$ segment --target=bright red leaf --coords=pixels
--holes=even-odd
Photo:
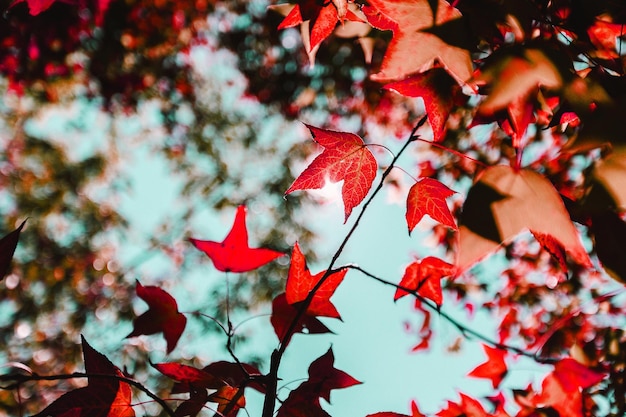
[[[483,345],[483,348],[487,356],[487,361],[479,365],[467,374],[473,377],[491,379],[493,388],[497,388],[502,380],[506,375],[508,371],[507,366],[505,361],[506,351],[502,349],[494,348],[487,345]]]
[[[420,222],[424,215],[428,215],[433,219],[455,230],[457,226],[445,200],[446,199],[456,193],[437,180],[432,178],[423,178],[412,186],[408,193],[406,217],[409,233],[413,230],[416,225]]]
[[[238,207],[233,227],[226,237],[222,242],[208,241],[191,238],[189,240],[196,248],[204,252],[213,262],[217,270],[224,272],[245,272],[253,270],[268,263],[285,254],[266,248],[250,248],[248,245],[248,234],[245,221],[246,215],[246,207],[242,205]]]
[[[217,389],[226,384],[226,382],[215,376],[205,370],[196,368],[191,366],[177,363],[159,363],[151,365],[157,370],[168,377],[178,382],[192,385],[196,388],[202,388]]]
[[[235,417],[237,414],[239,409],[246,406],[245,398],[242,394],[237,398],[235,403],[231,405],[232,402],[235,401],[235,397],[241,388],[237,388],[225,385],[209,396],[207,401],[219,404],[218,405],[218,412],[220,416],[229,417]],[[229,404],[231,411],[225,414],[224,413]]]
[[[281,293],[272,301],[272,311],[270,319],[272,325],[278,338],[282,344],[288,344],[290,340],[291,336],[286,339],[287,332],[296,316],[298,311],[296,307],[287,303],[286,293]],[[312,334],[327,333],[331,332],[324,324],[315,317],[310,315],[305,312],[300,318],[294,329],[294,333],[303,333]]]
[[[141,335],[150,335],[162,332],[167,343],[167,353],[170,353],[175,347],[185,328],[187,320],[185,316],[178,311],[178,307],[176,301],[170,294],[158,287],[154,286],[142,286],[138,280],[136,286],[137,295],[148,304],[149,309],[133,321],[133,331],[126,337],[133,337]]]
[[[19,240],[20,233],[25,224],[26,220],[24,220],[17,228],[0,239],[0,280],[2,280],[8,273],[10,269],[12,259]]]
[[[328,181],[335,182],[344,181],[342,188],[342,197],[345,209],[346,222],[353,208],[360,204],[368,193],[375,178],[378,166],[376,160],[359,136],[350,133],[327,130],[307,125],[315,141],[325,148],[322,154],[318,155],[313,161],[300,175],[289,188],[285,195],[297,190],[314,189],[324,188]]]
[[[88,385],[65,393],[42,411],[31,417],[134,417],[135,413],[131,405],[132,395],[130,385],[117,379],[92,376],[88,378]],[[81,336],[83,353],[85,364],[85,373],[94,375],[98,374],[124,377],[123,373],[103,355],[94,349]]]
[[[401,79],[411,74],[423,72],[433,67],[435,60],[439,61],[459,83],[463,83],[471,77],[473,69],[469,51],[448,44],[435,35],[423,31],[434,24],[439,25],[461,16],[460,12],[452,7],[445,0],[438,0],[436,7],[437,11],[435,20],[433,16],[432,1],[424,0],[397,1],[392,0],[369,0],[370,5],[377,9],[383,17],[373,17],[370,12],[368,19],[373,26],[383,21],[382,30],[393,29],[393,38],[388,47],[381,66],[380,73],[374,74],[371,78],[378,81],[385,81]],[[389,21],[395,22],[396,26],[390,25]]]
[[[439,142],[443,141],[445,134],[446,123],[455,105],[463,104],[467,99],[458,83],[452,78],[444,68],[436,67],[425,72],[413,75],[403,80],[387,84],[383,88],[394,91],[402,95],[410,97],[419,97],[423,99],[425,108],[429,122],[433,131],[434,141]]]
[[[461,401],[460,403],[456,403],[449,401],[446,408],[436,413],[436,416],[441,417],[491,417],[484,409],[484,407],[477,400],[462,393],[460,393]]]
[[[416,290],[418,294],[433,301],[438,305],[442,304],[443,298],[441,284],[441,278],[455,274],[455,270],[454,266],[440,259],[433,257],[426,257],[423,260],[411,263],[406,269],[403,277],[399,285],[406,288]],[[398,288],[394,296],[394,301],[410,293]]]
[[[289,304],[295,304],[304,300],[327,271],[322,271],[314,275],[311,274],[306,264],[306,260],[299,247],[296,241],[292,254],[290,267],[286,285],[286,299]],[[306,312],[312,316],[322,316],[334,318],[341,318],[335,306],[330,302],[330,298],[338,286],[346,275],[347,269],[343,269],[328,276],[325,281],[316,292]]]

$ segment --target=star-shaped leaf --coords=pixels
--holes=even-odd
[[[458,83],[452,78],[444,68],[436,67],[422,73],[412,75],[405,79],[384,85],[385,89],[391,90],[408,97],[419,97],[423,99],[425,108],[429,122],[433,131],[434,141],[439,142],[443,141],[445,134],[446,123],[455,105],[463,104],[467,99]]]
[[[480,378],[486,378],[491,380],[494,389],[497,388],[502,380],[506,375],[508,371],[506,363],[504,359],[506,355],[506,350],[495,348],[483,344],[483,348],[488,358],[487,361],[479,365],[467,374],[470,376]]]
[[[331,347],[326,353],[310,364],[308,372],[309,376],[308,383],[312,384],[316,387],[318,396],[330,402],[330,394],[331,390],[345,388],[362,383],[345,372],[334,368],[334,354]]]
[[[31,417],[134,417],[135,414],[131,404],[132,396],[130,385],[117,379],[92,376],[88,378],[88,386],[70,391],[64,394],[39,413]],[[81,336],[83,353],[85,364],[85,373],[95,375],[107,375],[124,377],[123,373],[103,355],[94,349]]]
[[[296,306],[289,304],[285,293],[281,293],[272,301],[272,311],[270,320],[276,334],[281,343],[286,345],[290,342],[291,336],[287,339],[287,333],[293,321],[296,317],[298,313]],[[331,333],[331,331],[320,321],[314,316],[310,315],[305,312],[296,324],[293,333],[305,333],[310,334]]]
[[[338,182],[343,180],[342,197],[344,204],[346,221],[355,206],[361,203],[369,191],[376,175],[378,166],[376,160],[359,136],[350,133],[327,130],[307,125],[315,141],[325,148],[322,154],[318,155],[313,161],[300,175],[288,189],[285,194],[298,190],[323,188],[327,182]]]
[[[286,299],[289,304],[295,304],[304,300],[327,271],[322,271],[314,275],[311,274],[306,264],[306,260],[299,247],[296,241],[292,254],[290,267],[286,285]],[[335,306],[330,302],[330,298],[338,286],[346,275],[347,269],[343,269],[328,276],[325,281],[316,292],[307,310],[308,314],[314,316],[322,316],[336,318],[341,318]]]
[[[137,295],[148,304],[149,309],[133,321],[133,331],[126,337],[133,337],[141,335],[149,335],[162,332],[167,343],[167,353],[170,353],[175,347],[185,328],[187,320],[185,316],[179,312],[175,299],[168,293],[159,287],[153,286],[142,286],[138,280],[136,286]]]
[[[445,199],[451,196],[455,193],[436,179],[428,178],[423,178],[412,186],[408,193],[406,217],[409,233],[413,230],[416,225],[420,222],[424,215],[428,215],[433,219],[455,230],[457,227],[453,217],[446,203]]]
[[[246,207],[242,205],[238,207],[233,227],[226,237],[222,242],[208,241],[191,238],[189,240],[196,248],[202,251],[213,261],[214,265],[219,271],[228,272],[245,272],[253,270],[268,263],[285,254],[266,248],[250,248],[248,245],[248,234],[245,221],[246,215]]]
[[[378,81],[385,81],[401,79],[411,74],[425,71],[433,67],[435,61],[440,62],[458,82],[463,83],[471,77],[473,69],[469,51],[448,44],[435,35],[422,31],[432,26],[439,25],[461,16],[460,12],[443,0],[435,0],[436,6],[436,18],[433,14],[432,0],[414,0],[406,1],[384,0],[369,0],[370,5],[377,9],[384,18],[369,18],[373,14],[368,15],[368,19],[373,26],[383,21],[383,29],[392,29],[393,37],[388,47],[381,66],[380,73],[374,74],[371,78]],[[387,21],[394,21],[396,25],[390,25]]]
[[[418,294],[433,301],[438,305],[442,305],[443,297],[441,283],[441,278],[455,274],[455,268],[453,265],[434,257],[426,257],[423,260],[411,263],[406,269],[403,277],[399,285],[406,288],[416,290]],[[398,288],[394,296],[394,301],[408,294],[408,292]]]

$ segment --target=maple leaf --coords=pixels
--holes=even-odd
[[[183,383],[187,386],[193,385],[196,388],[201,388],[217,389],[227,384],[226,382],[203,369],[199,369],[191,366],[177,363],[158,363],[151,365],[164,375],[176,381]]]
[[[277,417],[331,417],[328,413],[321,408],[319,397],[316,394],[315,388],[310,384],[303,383],[290,393],[278,410]]]
[[[436,67],[425,72],[409,76],[406,79],[387,84],[382,88],[394,91],[402,95],[410,97],[419,97],[423,99],[425,108],[429,122],[433,131],[434,142],[440,143],[445,138],[446,123],[455,105],[461,105],[467,100],[467,96],[463,93],[461,88],[457,82],[452,78],[444,68]]]
[[[433,301],[438,305],[442,304],[443,298],[441,284],[442,277],[453,275],[455,271],[455,267],[435,257],[426,257],[423,260],[411,263],[406,269],[403,277],[399,285],[406,288],[416,290],[418,294]],[[394,301],[408,294],[408,292],[398,288],[394,296]]]
[[[324,147],[324,151],[314,159],[310,165],[303,171],[284,194],[288,194],[296,190],[319,189],[325,186],[328,181],[335,182],[344,181],[342,187],[342,196],[345,212],[345,222],[354,208],[361,203],[369,191],[375,178],[378,166],[376,160],[361,138],[355,134],[321,129],[306,124],[316,142]]]
[[[272,311],[270,320],[276,334],[281,343],[287,345],[290,341],[291,336],[286,340],[287,332],[298,312],[297,308],[287,302],[286,293],[281,293],[272,301]],[[312,334],[327,333],[331,332],[323,323],[313,316],[309,315],[305,312],[296,324],[293,333],[303,333]]]
[[[341,389],[362,383],[345,372],[334,368],[334,355],[331,347],[326,353],[311,363],[308,370],[309,378],[307,382],[315,386],[319,397],[323,398],[330,403],[330,391],[334,389]]]
[[[26,222],[25,219],[17,228],[0,239],[0,280],[2,280],[8,273],[10,269],[13,256],[19,240],[20,233]]]
[[[560,416],[577,417],[581,417],[585,416],[582,395],[582,390],[589,388],[597,384],[606,377],[605,373],[593,370],[583,365],[572,358],[564,358],[556,363],[554,371],[547,375],[542,384],[542,390],[541,394],[533,398],[535,405],[550,406],[556,410]]]
[[[235,399],[235,397],[241,388],[232,387],[227,385],[224,385],[208,397],[208,402],[218,403],[218,412],[220,416],[229,417],[235,417],[240,409],[246,406],[245,397],[240,395],[235,404],[230,405]],[[231,411],[225,414],[223,413],[229,405]]]
[[[591,266],[591,262],[587,253],[556,189],[544,176],[529,170],[516,170],[508,166],[500,165],[490,167],[484,170],[470,190],[463,207],[459,231],[459,244],[456,264],[460,274],[481,258],[497,248],[501,243],[507,241],[526,229],[549,235],[561,244],[577,263],[584,266]]]
[[[305,300],[309,293],[326,273],[326,271],[322,271],[314,275],[311,274],[306,264],[306,260],[299,247],[296,241],[292,254],[290,267],[286,284],[286,299],[289,304],[295,304]],[[322,316],[334,318],[341,318],[335,306],[330,302],[330,298],[347,273],[347,268],[329,275],[321,286],[316,292],[310,304],[307,309],[307,313],[312,316]]]
[[[460,12],[452,7],[444,0],[432,1],[424,0],[397,1],[393,0],[370,0],[370,5],[377,9],[384,17],[378,17],[372,18],[372,13],[367,14],[368,19],[372,25],[380,29],[393,31],[393,37],[388,47],[381,66],[380,72],[371,76],[372,80],[381,81],[397,80],[414,73],[423,72],[431,68],[436,60],[440,62],[458,82],[462,83],[468,80],[471,76],[473,69],[469,51],[448,44],[435,35],[423,31],[423,30],[461,16]],[[433,15],[433,9],[430,5],[436,1],[436,19]],[[383,26],[375,26],[381,22]],[[389,21],[396,23],[390,24]]]
[[[138,281],[136,281],[136,287],[137,295],[148,304],[149,309],[133,321],[133,331],[127,337],[135,337],[141,335],[150,335],[162,332],[167,343],[167,353],[170,353],[175,347],[185,328],[187,320],[185,316],[179,312],[175,299],[168,293],[159,287],[153,286],[144,286]]]
[[[445,200],[446,199],[456,193],[437,180],[432,178],[424,178],[414,184],[409,191],[407,198],[407,206],[406,217],[409,233],[410,234],[416,225],[420,222],[424,215],[428,215],[433,219],[457,231],[457,226]]]
[[[465,417],[469,416],[474,417],[491,417],[484,409],[482,405],[477,400],[466,395],[467,394],[460,393],[461,401],[460,403],[455,403],[448,400],[447,408],[440,411],[435,415],[439,417]]]
[[[189,240],[195,247],[206,254],[213,262],[216,269],[223,272],[234,272],[239,273],[254,270],[285,254],[266,248],[250,248],[248,245],[248,234],[245,221],[246,217],[246,206],[240,205],[237,209],[235,220],[232,228],[228,234],[222,242],[208,241],[191,238]]]
[[[480,378],[486,378],[491,380],[493,388],[497,388],[502,380],[508,372],[505,360],[506,352],[505,350],[488,346],[483,344],[483,348],[487,356],[487,361],[479,365],[467,374],[470,376]]]
[[[186,400],[181,403],[177,408],[174,414],[175,417],[182,417],[189,416],[194,417],[198,415],[204,408],[205,404],[209,401],[209,395],[206,389],[202,389],[198,390],[192,389],[190,393],[190,397]]]
[[[64,394],[49,405],[43,411],[31,417],[134,417],[135,413],[131,406],[132,392],[129,384],[114,378],[109,378],[90,376],[86,387],[75,389]],[[123,373],[102,354],[93,349],[81,335],[82,348],[85,364],[85,373],[95,375],[107,375],[124,377]]]

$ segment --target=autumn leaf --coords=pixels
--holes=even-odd
[[[370,0],[370,5],[377,9],[383,17],[373,17],[370,12],[368,19],[373,26],[384,22],[382,26],[377,27],[382,30],[391,29],[393,33],[393,37],[388,47],[381,66],[380,72],[371,76],[374,81],[386,81],[402,79],[411,74],[423,72],[433,67],[435,61],[439,61],[459,83],[463,83],[471,77],[473,69],[469,51],[448,44],[435,35],[422,31],[432,26],[442,24],[450,20],[461,16],[460,12],[452,7],[444,0],[435,0],[436,6],[436,19],[433,15],[432,1],[426,0],[397,1],[391,0]],[[396,22],[395,26],[388,23],[389,21]]]
[[[111,378],[90,376],[86,387],[75,389],[64,394],[49,405],[43,411],[31,417],[134,417],[135,414],[131,404],[132,396],[130,385],[113,377],[124,377],[123,373],[104,356],[91,347],[81,335],[82,346],[85,365],[85,373],[93,375],[111,375]]]
[[[306,264],[306,260],[299,247],[296,241],[292,254],[291,261],[286,286],[286,299],[289,304],[295,304],[305,300],[309,293],[326,273],[326,271],[322,271],[314,275],[311,274]],[[307,309],[307,313],[312,316],[322,316],[334,318],[341,318],[335,306],[330,302],[330,298],[347,273],[347,268],[329,275],[313,297],[310,304]]]
[[[224,385],[215,392],[209,395],[208,402],[218,403],[218,412],[221,416],[228,417],[235,417],[240,409],[246,406],[245,398],[242,394],[237,398],[236,403],[232,404],[239,390],[244,389]],[[225,410],[230,406],[231,412],[224,414]]]
[[[424,178],[414,184],[409,191],[407,198],[407,206],[406,217],[409,233],[410,234],[416,225],[420,222],[424,215],[429,215],[432,219],[453,229],[456,230],[457,226],[445,200],[455,193],[436,179],[428,178]]]
[[[33,16],[37,15],[41,13],[46,10],[59,0],[14,0],[9,7],[9,9],[20,3],[26,2],[29,9],[29,13]],[[76,3],[79,1],[65,0],[62,2],[69,3]]]
[[[177,363],[158,363],[151,365],[164,375],[178,382],[183,383],[187,386],[192,385],[196,388],[201,388],[218,389],[227,383],[205,370],[196,368],[191,366]]]
[[[26,219],[17,228],[0,239],[0,281],[9,273],[13,256],[19,240],[20,233],[26,222]]]
[[[201,369],[191,367],[191,370],[183,369],[179,371],[176,366],[186,366],[178,364],[171,364],[172,368],[167,371],[170,373],[163,373],[180,382],[175,384],[172,388],[172,393],[192,392],[191,383],[195,387],[202,387],[212,389],[216,389],[225,384],[229,385],[233,387],[238,387],[248,380],[248,376],[258,376],[262,373],[255,367],[245,363],[236,363],[224,361],[218,361],[210,364]],[[246,386],[263,393],[265,392],[265,386],[255,381],[249,381]],[[197,378],[193,375],[198,371],[200,371]],[[188,371],[192,375],[187,375]]]
[[[328,181],[333,182],[343,181],[342,194],[345,210],[345,222],[354,208],[361,203],[369,191],[376,175],[378,166],[376,160],[359,136],[350,133],[327,130],[307,125],[315,141],[325,148],[300,175],[288,189],[285,195],[297,190],[314,189],[319,189],[324,187]]]
[[[150,335],[162,332],[167,343],[167,353],[170,353],[175,347],[185,328],[187,320],[185,316],[179,312],[176,301],[170,294],[158,287],[154,286],[142,286],[139,281],[136,281],[136,287],[137,295],[148,304],[149,309],[133,321],[133,331],[126,337],[135,337],[141,335]]]
[[[248,245],[248,234],[245,221],[246,217],[246,206],[240,205],[237,209],[235,220],[231,230],[222,242],[208,241],[191,238],[189,240],[196,248],[203,252],[212,260],[214,265],[219,271],[226,272],[234,272],[239,273],[254,270],[285,254],[266,248],[250,248]]]
[[[382,88],[391,90],[408,97],[419,97],[423,99],[425,108],[429,122],[433,131],[433,140],[438,143],[444,140],[445,135],[446,123],[454,107],[463,104],[467,99],[458,83],[452,78],[444,68],[436,67],[424,72],[412,75],[405,79],[387,84]]]
[[[564,247],[577,263],[584,266],[592,266],[588,255],[556,189],[545,177],[533,171],[523,169],[516,170],[508,166],[499,165],[487,168],[479,177],[470,190],[464,204],[460,223],[459,242],[456,265],[459,273],[464,271],[477,261],[496,249],[501,243],[506,242],[525,230],[550,235]]]
[[[341,389],[362,383],[345,372],[334,368],[334,355],[331,347],[326,353],[310,364],[308,372],[310,377],[307,382],[315,386],[319,397],[323,398],[330,403],[330,391],[334,389]]]
[[[192,389],[190,393],[190,397],[186,400],[181,403],[176,409],[174,416],[177,417],[183,417],[188,416],[195,417],[204,409],[205,405],[209,400],[209,395],[206,389]]]
[[[497,388],[502,380],[506,375],[508,371],[505,360],[504,359],[506,355],[506,351],[502,349],[496,348],[483,344],[483,348],[487,356],[487,361],[479,365],[467,374],[468,376],[490,379],[492,383],[493,389]]]
[[[287,302],[286,293],[281,293],[272,301],[272,311],[270,320],[276,334],[281,343],[287,345],[290,341],[291,336],[286,338],[288,330],[296,316],[298,312],[297,308]],[[323,323],[313,316],[309,315],[305,312],[301,317],[295,326],[293,333],[303,333],[312,334],[327,333],[331,332]]]
[[[453,275],[455,271],[454,266],[434,257],[426,257],[423,260],[411,263],[406,269],[403,277],[399,285],[405,288],[416,290],[418,294],[433,301],[438,305],[442,304],[443,298],[441,284],[442,277]],[[394,296],[394,301],[408,294],[408,292],[398,288]]]
[[[434,415],[440,417],[464,417],[468,416],[475,417],[493,417],[485,411],[483,406],[475,399],[465,394],[460,393],[461,401],[459,404],[451,401],[448,401],[447,407]]]
[[[315,388],[310,384],[303,383],[291,392],[287,398],[282,404],[278,410],[277,417],[331,417],[327,412],[322,409],[319,398],[316,394]]]

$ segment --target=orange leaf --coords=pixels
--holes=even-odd
[[[576,262],[584,266],[591,266],[591,262],[587,253],[558,193],[552,184],[540,174],[529,170],[516,170],[508,166],[500,165],[487,168],[480,176],[469,192],[463,208],[460,224],[459,243],[456,265],[461,273],[477,261],[496,249],[502,243],[511,239],[524,230],[550,235],[563,246]]]
[[[470,78],[473,70],[469,51],[448,44],[435,35],[423,31],[423,30],[461,16],[460,12],[452,7],[445,0],[438,0],[436,7],[437,13],[434,19],[432,5],[433,1],[425,0],[398,1],[394,0],[369,0],[370,5],[377,9],[384,17],[375,17],[372,12],[367,17],[373,25],[382,22],[384,28],[390,28],[393,32],[393,38],[389,44],[379,73],[372,75],[372,79],[379,81],[397,80],[418,72],[423,72],[431,68],[436,60],[442,63],[457,81],[463,83]],[[397,23],[394,27],[389,21]]]
[[[314,189],[319,189],[325,186],[327,181],[334,182],[344,181],[342,188],[342,196],[345,208],[345,218],[346,222],[354,207],[361,203],[369,191],[376,175],[378,166],[376,160],[359,136],[353,134],[322,129],[307,125],[315,141],[325,148],[322,154],[318,155],[313,161],[300,175],[289,188],[285,195],[297,190]]]
[[[327,271],[322,271],[314,275],[311,274],[306,264],[306,260],[299,247],[296,241],[292,254],[291,261],[286,286],[286,299],[289,304],[295,304],[305,300],[309,293],[315,286]],[[335,306],[330,302],[330,298],[347,273],[347,269],[343,269],[328,276],[323,284],[316,292],[310,304],[307,309],[307,313],[312,316],[322,316],[336,318],[341,318]]]
[[[408,226],[409,234],[426,214],[435,220],[455,230],[457,227],[445,199],[451,196],[455,193],[436,179],[428,178],[423,178],[412,186],[408,193],[406,218]]]

